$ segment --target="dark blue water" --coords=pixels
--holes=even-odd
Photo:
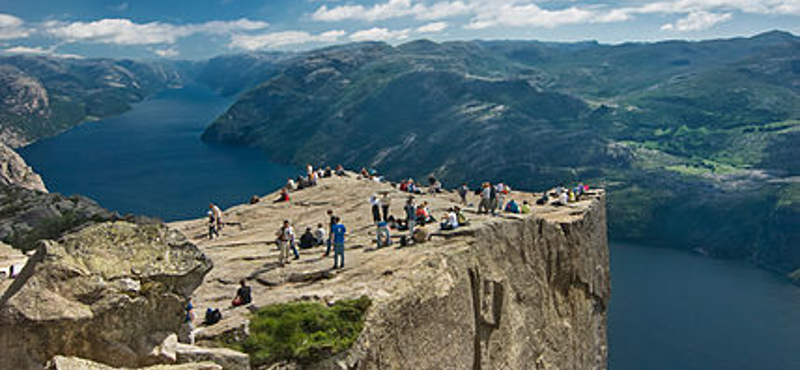
[[[610,370],[729,370],[741,369],[800,370],[800,289],[777,276],[743,264],[707,259],[692,254],[640,246],[612,244],[613,291],[609,320]],[[84,125],[50,140],[43,141],[22,150],[22,155],[42,175],[50,189],[57,192],[85,194],[97,200],[105,207],[121,211],[156,216],[169,220],[204,216],[208,201],[217,202],[225,207],[247,201],[252,194],[262,194],[278,188],[297,169],[270,163],[259,151],[207,146],[198,139],[205,126],[232,102],[218,97],[201,87],[166,91],[155,99],[139,104],[130,112],[119,117]]]
[[[181,89],[165,91],[153,99],[135,105],[134,109],[118,117],[87,123],[54,138],[41,141],[20,150],[20,153],[31,166],[42,175],[49,190],[66,194],[83,194],[95,199],[104,207],[124,213],[142,214],[169,220],[203,217],[209,202],[215,202],[224,207],[247,202],[251,195],[272,192],[297,172],[296,168],[270,163],[259,150],[210,146],[201,142],[199,138],[205,127],[232,103],[231,99],[221,98],[199,85]]]
[[[757,370],[800,370],[800,289],[775,274],[741,263],[709,259],[685,252],[641,246],[612,243],[611,253],[613,290],[609,321],[610,370]]]

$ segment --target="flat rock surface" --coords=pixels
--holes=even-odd
[[[388,193],[391,201],[390,214],[404,219],[403,205],[410,194],[397,190],[389,184],[360,178],[352,174],[348,177],[322,178],[318,186],[293,192],[289,203],[272,203],[278,194],[267,194],[259,204],[232,207],[224,211],[224,227],[219,238],[207,239],[207,219],[176,222],[169,225],[182,232],[214,262],[214,267],[195,294],[195,306],[197,310],[198,340],[211,339],[233,331],[247,323],[249,307],[232,308],[230,303],[234,296],[240,279],[247,279],[253,290],[253,307],[305,299],[327,301],[368,295],[375,300],[389,299],[415,287],[415,282],[436,276],[442,256],[466,247],[477,230],[486,226],[532,218],[543,218],[552,223],[566,223],[579,220],[594,202],[592,196],[566,207],[536,206],[535,202],[542,194],[512,192],[505,200],[514,199],[521,204],[525,199],[531,204],[532,212],[529,216],[503,213],[496,216],[475,214],[478,196],[471,193],[468,197],[469,206],[462,207],[470,225],[453,231],[439,231],[438,223],[426,226],[433,236],[428,243],[400,248],[397,236],[407,232],[393,231],[394,245],[376,250],[375,236],[376,228],[373,222],[369,199],[372,194]],[[309,226],[313,231],[320,222],[327,229],[329,208],[341,218],[348,231],[344,269],[332,271],[333,257],[323,257],[324,246],[300,251],[301,258],[283,267],[278,267],[278,251],[274,241],[276,232],[285,220],[291,220],[298,238]],[[430,213],[440,221],[448,208],[459,204],[459,197],[454,191],[432,195],[415,195],[416,203],[428,202]],[[199,326],[204,310],[209,307],[220,308],[223,312],[223,321],[210,327]],[[437,282],[431,281],[434,290]]]

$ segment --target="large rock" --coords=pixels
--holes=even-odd
[[[177,362],[180,363],[212,362],[221,366],[223,370],[250,370],[250,360],[247,354],[224,348],[212,348],[196,346],[180,343],[176,346]]]
[[[0,369],[42,369],[47,360],[57,355],[81,357],[115,366],[136,367],[152,364],[164,360],[151,354],[169,335],[178,331],[181,325],[186,301],[211,268],[211,262],[191,243],[178,233],[159,223],[140,224],[118,221],[94,225],[65,236],[56,242],[43,242],[20,275],[0,300],[0,348],[4,349],[0,361]]]
[[[116,368],[80,358],[57,356],[50,363],[47,369],[50,370],[125,370],[127,369]],[[159,365],[138,369],[141,370],[223,370],[221,366],[208,362],[200,363],[174,365]]]
[[[9,147],[0,142],[0,184],[5,185],[12,185],[42,192],[48,192],[41,177],[36,173],[25,162],[22,157]]]

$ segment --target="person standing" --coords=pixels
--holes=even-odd
[[[373,219],[374,223],[376,224],[381,221],[380,202],[376,194],[372,194],[370,198],[370,202],[372,211]]]
[[[461,199],[461,203],[464,205],[468,204],[467,203],[467,195],[469,191],[469,188],[466,183],[463,183],[458,189],[458,193]]]
[[[335,222],[336,222],[331,231],[334,247],[334,264],[333,269],[344,268],[344,255],[346,228],[338,217],[336,217]]]
[[[333,210],[330,209],[326,212],[329,217],[329,231],[327,240],[326,251],[323,255],[323,257],[328,257],[330,254],[332,248],[333,228],[336,224],[336,220],[338,217],[334,215]]]
[[[410,239],[413,235],[414,228],[416,224],[416,216],[417,208],[414,202],[414,197],[410,195],[404,207],[406,215],[406,223],[409,233],[409,237]]]
[[[491,185],[485,181],[482,186],[481,196],[481,200],[478,209],[478,213],[488,213],[491,206]]]
[[[389,197],[388,192],[384,192],[380,200],[380,203],[382,211],[382,221],[384,222],[388,222],[389,214],[389,210],[390,204],[391,202]]]
[[[279,262],[280,266],[285,266],[286,261],[288,258],[288,253],[290,248],[292,249],[295,255],[295,259],[299,259],[299,254],[294,246],[295,233],[289,221],[285,220],[283,225],[278,232],[278,243],[280,251]]]

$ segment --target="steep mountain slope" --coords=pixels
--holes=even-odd
[[[85,120],[97,119],[121,113],[130,108],[130,104],[141,100],[157,91],[170,85],[182,83],[182,77],[177,66],[169,63],[139,62],[124,60],[88,59],[71,59],[25,56],[0,57],[0,141],[13,147],[18,147],[48,136],[52,136],[70,128]]]
[[[789,252],[800,240],[794,220],[800,219],[800,189],[792,176],[797,176],[800,133],[800,38],[779,31],[748,38],[694,42],[675,41],[646,44],[601,45],[593,42],[570,44],[501,41],[436,43],[417,41],[395,47],[373,43],[330,48],[301,54],[283,61],[277,74],[246,93],[202,135],[205,141],[260,147],[275,160],[296,163],[308,162],[376,167],[389,176],[437,174],[451,184],[467,180],[502,179],[520,187],[540,189],[558,182],[585,180],[608,187],[611,237],[640,240],[700,250],[718,256],[754,259],[760,263],[788,271],[800,267],[800,254]]]

